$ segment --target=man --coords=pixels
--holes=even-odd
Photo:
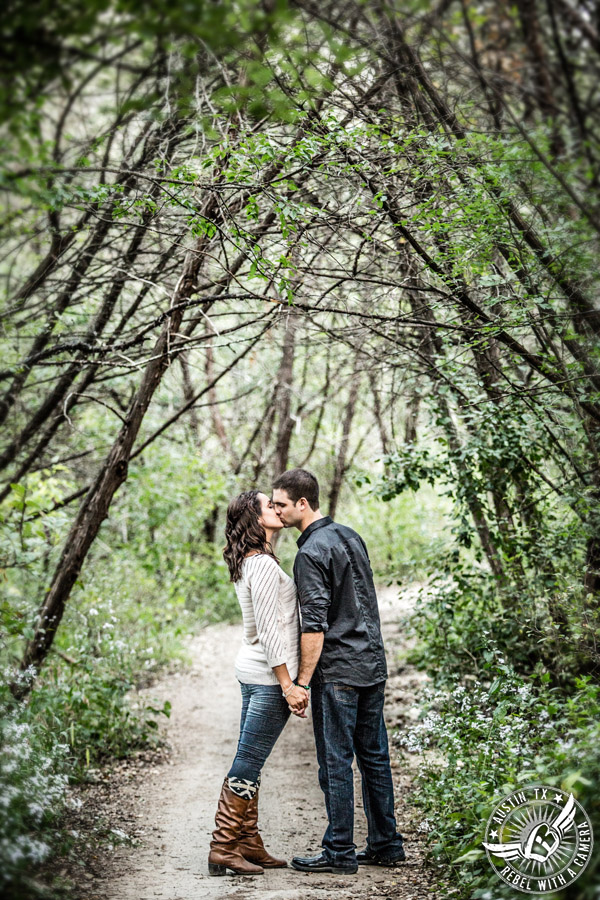
[[[316,477],[302,468],[285,472],[273,483],[272,504],[285,527],[297,527],[301,533],[294,568],[302,615],[301,658],[297,684],[311,690],[313,721],[319,771],[319,781],[324,794],[329,823],[322,841],[322,853],[314,857],[294,857],[292,867],[304,871],[354,874],[359,864],[392,865],[405,859],[401,835],[397,833],[387,734],[383,716],[384,692],[387,670],[373,577],[365,544],[356,532],[322,515],[319,509],[319,489]],[[352,762],[355,754],[361,775],[364,808],[368,823],[367,848],[356,855],[353,839],[354,805]]]

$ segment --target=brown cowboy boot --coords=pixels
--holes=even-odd
[[[258,827],[258,788],[250,803],[242,826],[237,844],[237,848],[244,858],[265,868],[272,868],[287,867],[287,861],[276,858],[270,855],[265,848]]]
[[[261,866],[256,865],[244,858],[238,846],[238,842],[243,823],[247,815],[250,798],[242,797],[232,791],[226,778],[219,798],[215,820],[216,827],[213,832],[208,861],[209,874],[216,876],[226,875],[228,870],[241,875],[252,875],[263,874],[264,870]]]

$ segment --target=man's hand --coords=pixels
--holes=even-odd
[[[297,684],[287,697],[288,705],[291,712],[295,715],[302,718],[306,718],[305,708],[307,708],[309,700],[309,694],[306,689],[298,685]]]

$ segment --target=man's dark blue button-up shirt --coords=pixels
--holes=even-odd
[[[330,517],[325,517],[310,524],[297,540],[298,550],[294,565],[294,577],[298,591],[302,618],[302,632],[324,632],[323,650],[314,675],[314,681],[335,682],[356,686],[369,686],[386,680],[387,670],[374,582],[366,546],[361,537],[352,529],[334,522]]]

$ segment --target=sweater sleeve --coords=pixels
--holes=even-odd
[[[252,568],[248,582],[250,590],[257,631],[258,639],[272,668],[287,662],[285,647],[278,621],[278,615],[280,583],[279,568],[276,562],[270,556],[262,555],[253,560]]]

